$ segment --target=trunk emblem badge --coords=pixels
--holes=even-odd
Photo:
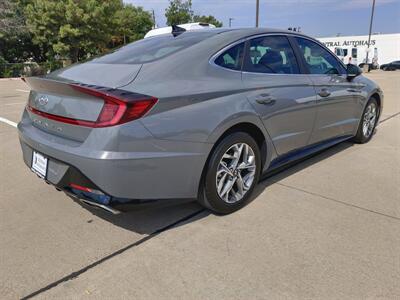
[[[36,100],[38,101],[36,101],[38,105],[43,106],[45,106],[48,102],[48,98],[45,96],[41,96]]]

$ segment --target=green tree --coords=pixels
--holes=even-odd
[[[46,58],[50,58],[55,55],[52,45],[58,42],[59,31],[62,22],[65,18],[65,6],[63,2],[59,1],[38,0],[34,0],[30,3],[28,3],[24,10],[25,14],[27,27],[32,36],[32,40],[34,44],[38,45],[41,51]]]
[[[191,21],[193,17],[192,5],[192,1],[190,0],[185,1],[181,0],[171,0],[169,6],[165,11],[165,15],[167,19],[167,25],[172,26],[170,25],[175,25],[187,23],[191,22]]]
[[[22,29],[25,27],[24,20],[23,16],[19,8],[18,3],[14,0],[0,0],[0,37],[10,33],[15,33]]]
[[[0,0],[0,55],[6,60],[11,63],[16,63],[25,61],[31,59],[39,61],[44,58],[43,57],[39,48],[33,44],[31,36],[26,26],[25,17],[23,10],[24,4],[22,1],[30,1],[28,0]]]
[[[197,15],[196,14],[193,18],[193,22],[207,23],[215,25],[217,27],[222,27],[223,25],[223,23],[217,20],[214,16],[210,15],[209,16],[201,15],[203,16]]]
[[[142,39],[147,32],[152,29],[153,25],[152,17],[150,13],[146,11],[144,11],[142,7],[136,7],[128,4],[118,11],[117,12],[115,17],[116,21],[116,29],[113,38],[113,42],[121,43],[125,44],[139,39]]]
[[[133,41],[142,37],[152,26],[152,19],[150,14],[141,8],[123,4],[122,0],[110,0],[106,1],[98,0],[66,0],[62,1],[44,0],[19,0],[22,1],[27,1],[25,12],[28,29],[32,34],[34,43],[39,45],[46,57],[51,60],[57,54],[74,62],[105,52],[111,47],[127,42]]]
[[[192,5],[192,1],[190,0],[184,1],[186,0],[170,0],[169,7],[165,10],[165,15],[167,19],[167,25],[171,26],[172,25],[177,25],[192,22],[200,22],[212,24],[218,27],[222,27],[223,23],[219,21],[212,15],[207,16],[203,15],[202,16],[193,14]]]
[[[61,21],[58,32],[57,39],[53,46],[53,51],[64,57],[68,58],[73,62],[86,58],[91,55],[95,55],[105,51],[110,41],[116,24],[115,15],[117,11],[123,8],[122,2],[119,0],[108,1],[94,0],[79,1],[75,0],[68,0],[64,7],[65,13],[64,17]]]
[[[40,49],[37,45],[33,44],[31,36],[29,33],[30,32],[22,31],[16,34],[7,34],[0,37],[0,56],[3,56],[8,62],[13,63],[23,62],[27,60],[33,60],[39,62],[45,60],[45,58],[42,54]]]

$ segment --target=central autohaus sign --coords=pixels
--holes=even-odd
[[[331,42],[332,41],[324,42],[325,46],[329,47],[354,46],[354,47],[361,46],[368,46],[368,41],[366,40],[346,40],[345,41],[341,41]],[[374,46],[376,42],[375,40],[371,40],[370,42],[370,46]]]

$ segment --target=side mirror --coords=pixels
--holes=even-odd
[[[362,74],[362,70],[357,66],[352,64],[347,64],[347,79],[350,81],[354,80],[353,79],[361,74]]]

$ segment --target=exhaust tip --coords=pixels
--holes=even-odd
[[[103,209],[104,210],[115,215],[121,214],[121,211],[115,209],[109,206],[95,202],[90,200],[79,198],[77,197],[78,200],[88,205]]]
[[[119,214],[122,212],[116,209],[115,209],[109,205],[111,197],[98,190],[91,188],[72,183],[68,186],[70,186],[70,191],[73,196],[80,201],[84,203],[104,210],[115,215]]]

